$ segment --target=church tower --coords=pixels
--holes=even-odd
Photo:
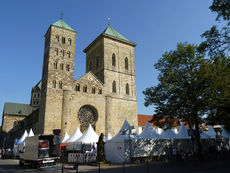
[[[74,78],[75,49],[75,45],[76,33],[72,28],[61,19],[50,26],[45,36],[44,60],[43,61],[42,83],[41,92],[41,100],[39,112],[38,132],[44,134],[52,134],[54,129],[60,129],[64,130],[67,125],[68,119],[68,115],[71,114],[71,94]]]
[[[137,128],[137,110],[136,87],[135,62],[134,51],[135,43],[131,42],[126,38],[115,30],[109,25],[104,31],[104,32],[97,37],[84,51],[86,54],[86,72],[90,71],[94,73],[104,84],[105,103],[105,131],[106,135],[109,132],[113,134],[118,131],[120,127],[120,123],[124,121],[126,117],[128,121]]]

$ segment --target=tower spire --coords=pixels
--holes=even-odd
[[[64,15],[62,11],[60,13],[60,19],[62,20],[63,19],[63,15]]]
[[[110,26],[111,18],[109,17],[107,18],[108,22],[108,26]]]

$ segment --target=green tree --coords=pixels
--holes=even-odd
[[[206,94],[212,99],[208,105],[209,112],[208,113],[207,122],[211,124],[222,124],[230,130],[230,124],[229,120],[230,116],[230,105],[229,94],[230,90],[229,85],[229,59],[230,45],[229,47],[230,39],[230,0],[214,0],[210,7],[211,11],[216,12],[217,16],[216,20],[220,23],[222,27],[216,25],[212,26],[210,30],[205,31],[201,36],[205,39],[200,45],[198,51],[205,53],[210,57],[210,63],[206,67],[207,76],[212,79],[216,79],[210,83],[209,93]]]
[[[213,57],[214,56],[220,56],[224,54],[229,57],[230,45],[229,47],[230,37],[230,1],[228,0],[213,0],[213,2],[210,8],[212,12],[216,12],[217,14],[216,20],[220,23],[222,27],[216,25],[212,26],[210,30],[205,31],[201,36],[201,37],[205,39],[200,45],[199,50],[202,52],[207,52],[209,56]]]
[[[207,81],[205,81],[209,79],[204,77],[200,69],[204,70],[206,68],[205,65],[209,61],[204,58],[204,55],[197,50],[197,46],[184,43],[179,43],[176,50],[168,52],[165,52],[156,64],[154,65],[156,69],[160,71],[158,78],[159,82],[157,86],[148,88],[143,92],[145,96],[145,106],[154,105],[155,111],[153,118],[154,122],[163,118],[170,119],[183,119],[189,122],[191,128],[192,124],[195,124],[195,138],[198,149],[198,153],[201,153],[200,135],[199,126],[200,122],[204,115],[206,111],[206,105],[208,101],[205,97],[203,91],[208,89]]]

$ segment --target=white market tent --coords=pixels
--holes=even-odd
[[[105,142],[111,139],[112,139],[112,137],[110,133],[109,132],[107,136],[105,136],[104,141]]]
[[[160,136],[161,139],[177,139],[178,137],[178,136],[175,132],[174,133],[172,129],[167,129],[161,133]]]
[[[202,131],[200,134],[200,138],[203,139],[210,139],[210,136],[206,134],[206,133]]]
[[[230,139],[230,132],[228,132],[221,124],[222,136],[222,137]]]
[[[18,143],[20,143],[24,142],[25,138],[28,137],[28,134],[26,130],[25,130],[23,134],[19,139]]]
[[[69,139],[64,142],[66,143],[70,143],[75,141],[81,137],[82,135],[81,131],[80,130],[78,126],[72,135]]]
[[[204,133],[206,133],[211,139],[216,139],[216,133],[213,127],[212,126],[208,126],[208,131]]]
[[[105,154],[106,160],[112,163],[119,163],[130,162],[129,153],[129,144],[127,147],[126,142],[127,141],[134,139],[136,138],[132,135],[128,136],[130,135],[128,133],[124,133],[130,126],[130,125],[126,118],[123,124],[123,125],[117,135],[115,136],[111,139],[107,141],[106,141],[104,149],[105,150]]]
[[[28,135],[28,137],[34,136],[33,130],[31,128]]]
[[[138,138],[143,139],[152,139],[156,138],[159,139],[160,137],[160,135],[156,133],[156,132],[149,122],[148,121],[144,129],[140,135],[139,134]]]
[[[69,136],[67,132],[65,132],[64,136],[61,141],[61,143],[65,143],[69,138]]]
[[[180,139],[191,139],[191,138],[188,134],[188,130],[184,124],[182,121],[181,126],[178,133],[177,134],[177,138]]]
[[[89,126],[86,130],[84,134],[78,139],[73,142],[75,143],[79,143],[92,144],[98,142],[99,137],[92,127],[90,123]]]

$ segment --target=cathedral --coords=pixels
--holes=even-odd
[[[136,86],[135,63],[134,49],[136,44],[130,41],[118,32],[108,25],[102,33],[91,43],[83,50],[86,55],[86,73],[80,78],[74,81],[75,56],[76,38],[77,32],[68,25],[64,20],[60,19],[49,27],[45,35],[45,41],[44,50],[42,78],[31,90],[31,99],[30,104],[5,103],[2,118],[1,146],[11,145],[12,141],[16,138],[20,137],[24,131],[32,128],[35,134],[53,134],[53,130],[57,129],[61,129],[61,137],[66,132],[71,135],[78,126],[83,133],[90,123],[97,134],[104,133],[106,136],[109,132],[113,137],[118,131],[126,118],[137,129],[137,109]]]

